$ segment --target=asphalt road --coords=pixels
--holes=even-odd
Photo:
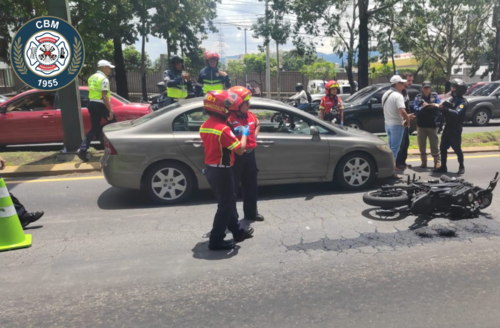
[[[274,327],[357,327],[409,328],[462,327],[499,327],[498,301],[500,297],[500,196],[478,219],[455,221],[439,218],[425,224],[414,217],[400,217],[391,221],[374,218],[371,209],[361,201],[363,193],[344,193],[326,184],[300,185],[260,188],[259,209],[267,221],[254,223],[255,237],[240,244],[240,248],[230,252],[208,252],[207,236],[216,207],[211,192],[201,192],[190,203],[173,207],[160,207],[150,204],[140,193],[112,188],[98,175],[8,179],[8,187],[31,210],[43,209],[47,213],[40,223],[25,231],[33,235],[33,247],[0,254],[0,328],[44,327],[156,327]],[[485,187],[496,170],[500,170],[500,154],[469,154],[466,159],[466,178]],[[456,160],[450,159],[451,169],[457,170]],[[418,173],[424,178],[430,177],[427,172]],[[413,159],[410,163],[418,165],[420,161]],[[445,229],[456,232],[453,237]]]

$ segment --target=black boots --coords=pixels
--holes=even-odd
[[[462,164],[459,168],[458,174],[461,175],[463,175],[465,172],[465,168]]]
[[[446,165],[442,165],[441,167],[433,170],[434,173],[446,173],[448,172],[447,169]]]

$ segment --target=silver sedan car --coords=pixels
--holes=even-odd
[[[259,186],[268,185],[322,182],[335,184],[347,190],[360,190],[370,186],[376,177],[383,178],[391,176],[394,171],[394,161],[388,145],[376,136],[366,132],[343,127],[325,122],[291,106],[275,101],[257,98],[251,100],[251,109],[261,122],[261,129],[257,139],[256,157],[259,170],[258,180]],[[135,120],[111,124],[104,127],[105,154],[101,159],[104,175],[109,184],[116,187],[141,190],[156,202],[166,204],[175,204],[187,201],[196,189],[208,189],[209,185],[203,174],[204,164],[204,148],[199,133],[200,127],[208,117],[203,108],[202,98],[195,98],[176,103]]]

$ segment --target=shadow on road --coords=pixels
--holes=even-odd
[[[307,201],[311,200],[318,196],[359,193],[360,192],[351,192],[337,188],[331,184],[325,183],[314,183],[310,184],[299,184],[259,187],[259,200],[270,200],[296,198],[303,198]],[[154,203],[143,193],[139,191],[128,190],[111,187],[100,195],[97,203],[100,208],[106,210],[151,208],[169,206],[167,205],[159,205]],[[215,204],[216,200],[211,190],[200,190],[195,192],[191,199],[184,203],[175,206],[194,206],[206,204]],[[398,180],[378,180],[370,189],[375,189],[384,184],[395,184]]]
[[[221,260],[229,259],[237,255],[239,250],[240,246],[236,245],[234,249],[226,251],[210,251],[208,248],[208,240],[203,242],[198,242],[192,250],[193,254],[193,258],[197,259],[214,261]]]

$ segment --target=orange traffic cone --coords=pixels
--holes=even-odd
[[[0,179],[0,252],[10,250],[21,248],[30,247],[32,243],[32,236],[24,234],[22,227],[8,190],[4,181],[1,177]]]

